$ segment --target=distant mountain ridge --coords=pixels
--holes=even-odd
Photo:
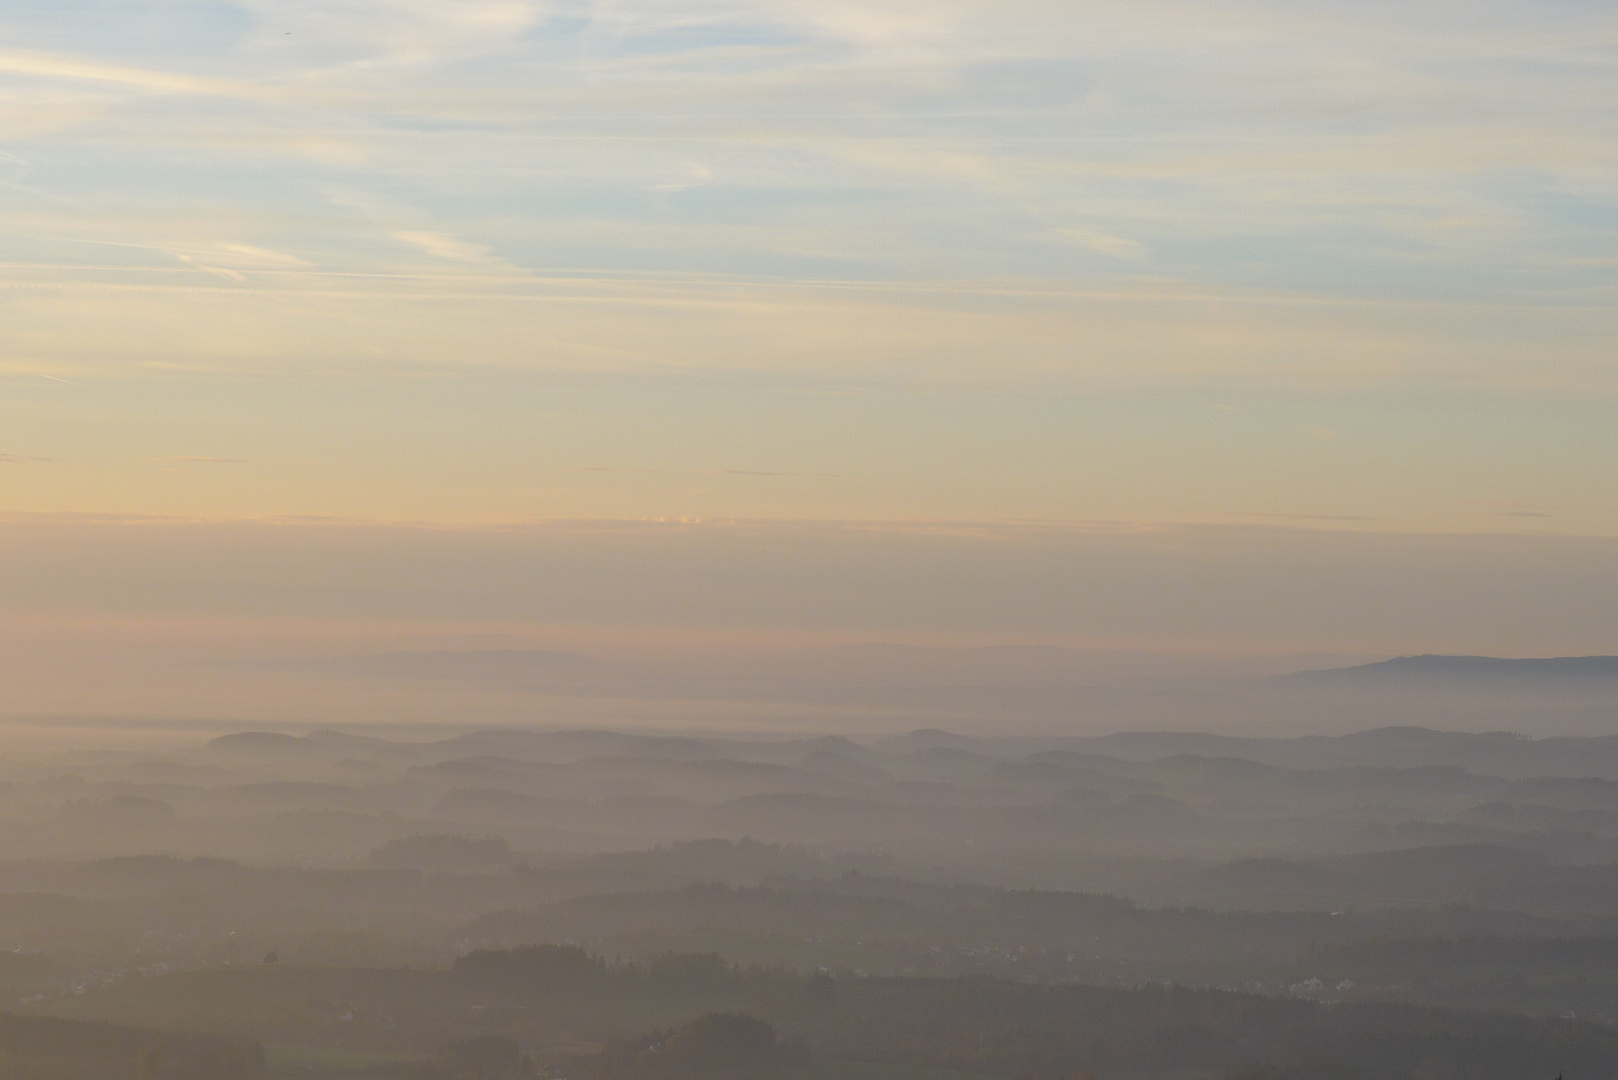
[[[1596,655],[1540,658],[1505,658],[1470,655],[1422,654],[1344,668],[1308,670],[1281,677],[1279,681],[1295,683],[1368,685],[1377,682],[1404,685],[1423,682],[1498,682],[1504,680],[1541,683],[1564,680],[1585,683],[1596,681],[1618,683],[1618,656]]]

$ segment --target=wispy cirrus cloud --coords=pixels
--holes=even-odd
[[[165,473],[178,510],[223,497],[181,469],[161,470],[139,407],[179,429],[164,445],[216,445],[220,415],[262,434],[265,460],[333,462],[299,488],[235,492],[282,516],[368,505],[374,514],[864,514],[1206,518],[1232,505],[1294,521],[1371,518],[1423,528],[1476,528],[1485,504],[1554,499],[1558,530],[1618,529],[1604,498],[1618,439],[1598,408],[1616,396],[1618,163],[1615,11],[1599,5],[1508,0],[1486,7],[1267,0],[616,0],[250,0],[245,4],[104,0],[70,20],[41,2],[0,13],[0,141],[8,196],[0,210],[0,371],[31,373],[8,381],[0,429],[98,447],[96,460]],[[722,462],[781,462],[838,484],[745,483]],[[84,505],[122,510],[140,487],[107,466]],[[551,462],[652,461],[657,469],[610,478]],[[427,431],[455,452],[430,463],[390,431]],[[488,415],[564,398],[540,423]],[[16,499],[55,497],[17,470]],[[142,406],[89,405],[111,385]],[[484,401],[473,388],[503,379],[507,394]],[[1507,440],[1534,464],[1498,460]]]
[[[242,6],[256,16],[257,26],[249,41],[259,47],[258,55],[267,60],[279,52],[318,65],[336,53],[361,62],[382,58],[420,63],[478,53],[507,46],[542,18],[548,5],[530,0],[459,0],[455,3],[440,3],[433,0],[244,0]]]
[[[135,90],[167,94],[196,95],[245,98],[261,96],[261,92],[250,85],[227,79],[198,77],[174,72],[111,64],[81,57],[0,49],[0,73],[63,80],[108,84]]]
[[[405,230],[393,233],[395,238],[437,258],[458,262],[478,264],[491,264],[499,261],[493,255],[490,248],[484,245],[468,242],[443,233]]]

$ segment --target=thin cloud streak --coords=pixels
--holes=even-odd
[[[186,94],[246,98],[261,96],[260,92],[251,86],[227,80],[202,78],[168,72],[104,64],[76,57],[6,51],[0,51],[0,72],[53,79],[76,80],[111,84],[169,94]]]
[[[124,520],[12,515],[2,519],[11,573],[0,579],[0,606],[35,618],[124,620],[299,620],[332,625],[385,621],[460,627],[595,627],[608,636],[647,631],[676,636],[684,629],[776,635],[810,632],[853,640],[901,635],[1029,641],[1334,650],[1433,646],[1475,652],[1618,651],[1609,615],[1618,593],[1615,539],[1500,535],[1450,536],[1253,525],[1111,524],[968,522],[586,521],[471,528],[353,522]]]

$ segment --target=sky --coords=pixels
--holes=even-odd
[[[0,633],[39,641],[39,626],[266,625],[419,627],[550,640],[568,627],[599,643],[651,633],[1279,650],[1618,652],[1618,626],[1582,606],[1618,593],[1618,8],[1585,0],[1402,3],[1307,0],[586,0],[13,0],[0,7],[0,539],[14,572],[0,583]],[[490,555],[515,535],[534,558],[587,559],[605,592],[561,599]],[[458,562],[358,596],[346,585],[392,558],[387,537]],[[727,583],[699,591],[678,577],[695,549]],[[104,639],[65,632],[63,649],[92,664]],[[204,557],[232,568],[227,579],[174,576]],[[1079,580],[1110,582],[1115,600],[1091,603]],[[1034,565],[1054,576],[993,591]],[[741,534],[759,566],[727,563]]]

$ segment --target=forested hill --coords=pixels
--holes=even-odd
[[[747,1014],[820,1063],[864,1062],[904,1069],[937,1068],[1017,1080],[1064,1080],[1081,1075],[1106,1080],[1179,1080],[1252,1070],[1284,1080],[1524,1080],[1604,1080],[1618,1074],[1618,1029],[1590,1022],[1373,1002],[1329,1003],[1224,990],[1158,986],[1122,989],[980,977],[936,978],[812,974],[730,965],[714,955],[668,955],[632,962],[609,961],[574,947],[545,945],[471,952],[447,970],[316,969],[271,965],[150,977],[62,1000],[51,1007],[78,1018],[140,1023],[157,1014],[264,1038],[338,1044],[352,1051],[435,1060],[447,1047],[487,1046],[514,1060],[513,1045],[538,1054],[548,1047],[599,1045],[686,1025],[706,1014]],[[199,1080],[253,1079],[252,1072],[198,1073]],[[593,1071],[568,1067],[554,1076],[582,1077]]]

